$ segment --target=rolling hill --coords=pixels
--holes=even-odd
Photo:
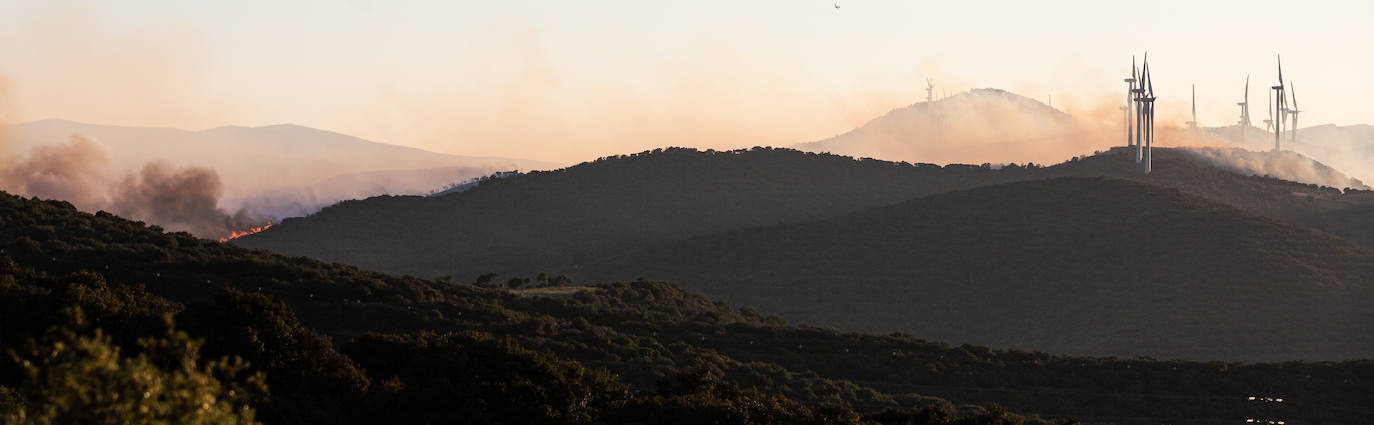
[[[1370,361],[1255,364],[1076,357],[931,342],[900,334],[878,336],[793,325],[679,289],[674,285],[643,280],[586,287],[564,286],[562,277],[511,282],[541,288],[505,290],[490,285],[394,276],[168,233],[108,214],[85,214],[62,202],[26,199],[0,193],[0,347],[12,354],[0,362],[0,418],[26,407],[36,417],[79,423],[81,409],[46,409],[65,400],[78,406],[137,405],[204,411],[202,397],[214,397],[214,407],[242,407],[262,423],[446,423],[515,418],[522,422],[587,424],[796,423],[961,425],[1069,422],[1135,424],[1232,421],[1255,410],[1244,398],[1264,388],[1289,398],[1274,414],[1326,424],[1363,424],[1370,412],[1374,365]],[[120,359],[123,369],[103,366]]]
[[[1232,172],[1189,150],[1156,149],[1154,173],[1145,177],[1133,162],[1133,153],[1121,148],[1047,167],[1027,166],[992,167],[915,165],[799,152],[789,149],[759,149],[723,152],[670,149],[605,159],[551,172],[535,172],[491,182],[469,191],[440,197],[383,197],[342,203],[307,218],[289,220],[265,232],[234,241],[240,245],[352,264],[365,268],[421,276],[471,276],[491,272],[507,275],[533,274],[542,271],[575,272],[582,263],[657,244],[737,229],[820,219],[940,193],[1007,182],[1060,177],[1113,176],[1173,187],[1255,213],[1317,227],[1374,247],[1374,234],[1361,225],[1374,200],[1367,192],[1337,190]]]
[[[821,221],[733,231],[633,253],[590,266],[574,277],[606,279],[627,274],[677,282],[688,289],[807,323],[878,333],[900,331],[942,341],[1097,356],[1146,356],[1200,360],[1335,360],[1374,357],[1374,252],[1313,230],[1254,215],[1172,189],[1122,180],[1069,178],[1007,184],[944,194]]]
[[[482,273],[525,274],[571,266],[609,254],[657,243],[739,228],[821,218],[934,193],[1002,181],[1026,174],[1018,171],[962,166],[944,167],[855,160],[838,156],[769,149],[723,152],[670,149],[600,160],[556,171],[537,172],[491,181],[467,191],[439,197],[383,197],[340,203],[307,218],[288,220],[267,232],[235,240],[240,245],[352,264],[366,268],[425,276],[475,276]]]

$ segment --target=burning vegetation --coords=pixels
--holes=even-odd
[[[219,238],[219,242],[223,243],[241,237],[261,232],[273,226],[272,222],[268,222],[266,225],[258,227],[252,227],[246,230],[233,230],[228,236]]]

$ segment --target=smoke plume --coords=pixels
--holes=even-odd
[[[113,188],[109,208],[112,213],[129,218],[153,223],[173,231],[186,231],[202,237],[217,237],[229,234],[235,230],[247,228],[260,223],[241,211],[233,215],[218,207],[219,200],[223,192],[223,186],[217,173],[211,169],[199,167],[176,168],[166,163],[154,162],[144,166],[140,172],[126,177]]]
[[[25,156],[11,156],[4,161],[4,169],[0,171],[0,188],[27,196],[65,200],[80,208],[86,209],[97,208],[106,203],[102,186],[107,180],[104,171],[109,155],[104,147],[80,135],[72,135],[68,143],[40,146],[33,149]]]
[[[214,170],[201,167],[178,168],[162,162],[147,163],[140,171],[115,180],[108,171],[108,151],[100,144],[80,135],[72,135],[68,143],[38,146],[23,156],[12,156],[4,161],[4,168],[0,172],[0,189],[24,196],[64,200],[85,211],[106,210],[126,218],[148,222],[172,231],[185,231],[204,238],[219,238],[237,230],[261,225],[264,221],[242,211],[231,214],[217,206],[224,190],[219,176]]]
[[[1298,153],[1290,151],[1270,152],[1255,152],[1238,148],[1196,147],[1181,150],[1195,155],[1199,158],[1220,168],[1243,174],[1264,175],[1286,180],[1329,187],[1340,188],[1371,189],[1358,179],[1349,177],[1339,171]]]

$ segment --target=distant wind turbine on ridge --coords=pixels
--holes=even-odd
[[[1275,93],[1274,111],[1276,116],[1274,121],[1275,127],[1274,131],[1275,137],[1275,142],[1274,151],[1278,151],[1281,149],[1280,142],[1287,111],[1281,64],[1281,56],[1278,59],[1278,85],[1270,87]]]
[[[1288,90],[1293,103],[1292,108],[1288,111],[1292,118],[1292,122],[1290,132],[1290,145],[1292,149],[1297,150],[1298,115],[1303,111],[1298,109],[1295,92],[1295,83],[1290,80]]]
[[[1247,73],[1243,101],[1236,104],[1240,107],[1240,119],[1238,123],[1238,126],[1240,130],[1240,144],[1243,148],[1246,143],[1246,133],[1251,125],[1251,121],[1248,106],[1248,90],[1250,77]],[[1271,122],[1267,120],[1264,122],[1268,123]]]
[[[1195,85],[1196,84],[1192,85],[1191,98],[1191,103],[1192,107],[1191,110],[1192,120],[1185,123],[1192,129],[1197,130],[1199,126],[1197,121],[1196,106],[1196,94]]]
[[[1126,104],[1121,108],[1124,112],[1125,120],[1127,147],[1134,147],[1135,145],[1133,138],[1134,133],[1132,128],[1133,122],[1131,112],[1135,106],[1135,102],[1134,98],[1136,89],[1137,73],[1137,68],[1135,62],[1135,56],[1132,57],[1131,74],[1129,78],[1124,79],[1128,86],[1126,97]]]

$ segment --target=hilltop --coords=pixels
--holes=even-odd
[[[900,161],[940,163],[965,163],[1056,162],[1067,156],[1090,152],[1107,146],[1093,141],[1111,140],[1115,132],[1072,116],[1036,100],[1002,90],[989,88],[972,90],[941,99],[918,103],[895,109],[848,132],[825,139],[790,146],[799,150]]]
[[[73,402],[174,405],[184,394],[149,385],[164,383],[215,397],[215,411],[236,405],[253,409],[263,423],[441,423],[515,418],[526,423],[797,423],[966,425],[1004,423],[1050,424],[1076,417],[1087,423],[1150,424],[1180,420],[1224,421],[1247,415],[1253,407],[1243,399],[1263,385],[1290,398],[1276,414],[1330,424],[1357,424],[1367,419],[1374,365],[1367,361],[1253,365],[1077,357],[930,342],[905,335],[877,336],[799,326],[651,281],[622,282],[559,292],[497,289],[494,285],[395,276],[172,234],[106,214],[85,214],[62,202],[23,199],[0,193],[0,348],[13,349],[46,377],[111,359],[81,354],[114,346],[125,365],[139,367],[137,379],[123,380],[124,374],[84,374],[78,386],[46,387],[25,375],[22,364],[0,360],[0,413],[60,395]],[[566,278],[541,278],[507,284],[559,287]],[[47,357],[45,349],[65,347],[78,346],[76,353]],[[157,391],[151,400],[136,390]],[[110,400],[107,393],[133,396]]]
[[[1068,178],[1005,184],[933,196],[825,220],[735,231],[634,252],[584,268],[578,278],[610,279],[627,274],[677,282],[688,289],[807,323],[877,333],[900,331],[940,341],[1083,355],[1255,361],[1352,359],[1374,357],[1374,256],[1374,252],[1317,231],[1251,214],[1169,188],[1117,179]]]

